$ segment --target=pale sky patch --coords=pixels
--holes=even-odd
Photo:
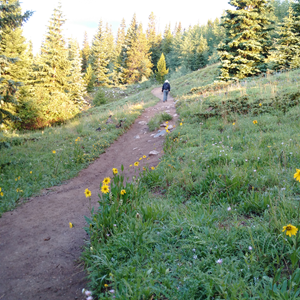
[[[124,18],[128,27],[135,12],[136,13],[138,23],[143,22],[144,31],[147,28],[149,15],[152,11],[156,17],[158,31],[163,33],[166,25],[170,23],[172,31],[176,23],[181,22],[184,29],[197,24],[206,24],[209,19],[220,18],[224,11],[231,8],[227,0],[202,0],[168,1],[154,0],[148,2],[133,0],[110,1],[92,0],[79,1],[73,0],[61,0],[63,13],[66,19],[66,22],[63,28],[65,38],[76,38],[81,47],[83,41],[84,33],[86,30],[90,43],[95,34],[101,18],[104,25],[107,23],[112,26],[113,32],[115,36],[122,20]],[[46,33],[50,18],[53,12],[54,8],[58,7],[59,0],[51,0],[47,1],[35,0],[21,0],[22,11],[29,10],[35,11],[33,15],[23,27],[24,36],[28,40],[32,40],[35,53],[39,51],[43,37]]]

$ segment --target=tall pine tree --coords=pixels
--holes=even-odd
[[[147,32],[147,39],[149,44],[151,56],[151,62],[153,66],[152,70],[155,71],[156,69],[157,63],[160,57],[161,49],[161,45],[162,39],[161,35],[157,35],[156,28],[156,18],[153,12],[152,11],[149,17],[149,20]]]
[[[82,72],[85,73],[88,65],[89,58],[90,52],[90,48],[88,40],[87,32],[85,32],[84,35],[83,47],[81,51],[82,65]]]
[[[131,72],[128,72],[129,66],[128,68],[129,62],[129,51],[132,49],[133,45],[136,45],[137,38],[138,24],[136,18],[136,14],[134,14],[130,25],[125,36],[124,44],[123,45],[120,55],[119,59],[120,65],[120,78],[122,79],[122,83],[127,83],[128,81],[129,76],[127,75]]]
[[[299,22],[295,16],[292,7],[290,7],[288,12],[288,16],[284,18],[282,23],[279,24],[278,28],[277,33],[279,37],[276,41],[275,46],[275,51],[273,51],[270,57],[272,69],[285,69],[293,67],[298,67],[300,66],[295,66],[295,62],[298,61],[300,50],[300,39],[299,32],[296,31],[295,27],[299,26]]]
[[[108,67],[109,61],[108,44],[107,39],[107,34],[102,25],[102,20],[100,20],[97,33],[94,37],[92,44],[90,55],[89,63],[91,64],[96,80],[95,84],[98,86],[106,86],[110,84],[109,75],[109,71]]]
[[[70,94],[70,99],[76,103],[81,106],[84,104],[85,84],[83,79],[82,76],[81,69],[82,61],[80,55],[80,49],[78,44],[76,40],[71,39],[69,42],[69,59],[71,62],[71,69],[69,81],[70,81],[70,88],[69,86]]]
[[[57,9],[56,7],[50,20],[46,36],[41,48],[41,53],[39,63],[39,74],[37,79],[40,86],[44,87],[50,94],[57,93],[65,93],[69,91],[69,78],[71,70],[71,63],[68,57],[69,55],[64,38],[62,32],[62,27],[65,21],[60,4]]]
[[[121,83],[125,82],[124,71],[124,63],[123,58],[121,54],[122,50],[125,45],[126,26],[125,19],[123,18],[119,29],[118,29],[115,48],[113,62],[114,68],[113,72],[112,77],[113,82],[117,85]]]
[[[128,51],[127,69],[126,71],[127,83],[131,84],[136,82],[143,81],[149,78],[152,73],[152,64],[150,58],[149,47],[145,33],[143,32],[142,23],[138,27],[136,39],[132,43],[131,47]]]
[[[271,8],[268,0],[230,0],[230,4],[235,7],[235,10],[227,10],[226,15],[222,17],[222,25],[225,29],[226,36],[219,46],[219,52],[221,60],[221,71],[220,80],[236,80],[255,75],[256,75],[267,70],[266,58],[269,54],[271,43],[269,35],[269,29],[270,21],[267,16]]]
[[[71,74],[72,64],[69,58],[69,51],[63,38],[62,27],[65,22],[60,4],[54,11],[52,16],[49,21],[48,30],[41,48],[41,53],[37,60],[36,82],[34,87],[35,91],[35,112],[36,116],[32,121],[31,128],[41,128],[58,122],[62,122],[67,119],[72,118],[78,111],[78,99],[75,99],[72,92],[73,86]]]
[[[11,120],[13,121],[19,119],[12,111],[13,106],[17,104],[17,101],[15,95],[18,89],[22,84],[18,78],[20,76],[22,80],[26,77],[24,64],[20,74],[18,70],[12,71],[15,69],[13,65],[18,62],[19,50],[23,56],[24,52],[23,43],[19,29],[23,23],[27,21],[33,12],[27,11],[23,14],[21,12],[19,1],[14,1],[12,0],[8,1],[0,1],[0,41],[1,45],[0,54],[0,125]],[[13,49],[5,54],[5,49],[3,49],[3,43],[7,45],[7,34],[10,32],[16,34],[20,47],[13,53]],[[11,74],[7,78],[8,74],[4,74],[10,70]]]

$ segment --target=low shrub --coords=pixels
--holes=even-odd
[[[99,88],[93,100],[93,105],[95,106],[99,106],[107,103],[106,94],[105,96],[105,91],[101,88]]]

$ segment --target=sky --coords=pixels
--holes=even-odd
[[[115,37],[122,19],[124,18],[128,27],[135,12],[139,23],[143,23],[144,31],[147,28],[149,15],[153,12],[156,17],[157,27],[158,32],[163,33],[166,25],[171,23],[171,30],[175,27],[176,22],[181,22],[184,29],[197,24],[206,24],[209,19],[213,20],[221,17],[224,11],[231,8],[227,0],[194,0],[172,1],[153,0],[148,2],[144,1],[130,0],[86,0],[82,1],[70,0],[61,0],[62,8],[63,13],[66,19],[63,29],[65,38],[76,38],[80,46],[82,46],[84,34],[86,30],[90,42],[96,33],[99,22],[102,18],[103,24],[111,24]],[[34,53],[39,51],[43,38],[47,31],[47,26],[53,12],[54,8],[58,7],[59,0],[20,0],[21,6],[23,11],[30,10],[34,11],[33,15],[23,26],[23,32],[26,39],[32,41]]]

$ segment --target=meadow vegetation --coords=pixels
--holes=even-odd
[[[172,119],[173,117],[169,114],[165,112],[161,113],[156,114],[153,118],[152,117],[148,123],[148,125],[149,131],[153,131],[159,129],[161,124],[167,121],[173,120]]]
[[[223,87],[211,87],[217,73],[217,66],[211,66],[171,82],[173,96],[176,96],[176,105],[180,118],[175,130],[167,135],[164,147],[165,154],[156,168],[146,169],[130,183],[123,183],[122,170],[111,175],[111,182],[107,183],[99,200],[99,207],[93,208],[91,217],[87,219],[87,231],[90,237],[83,254],[83,259],[86,265],[93,295],[99,299],[229,299],[300,299],[299,239],[296,228],[300,227],[300,183],[293,177],[300,165],[300,139],[299,124],[300,106],[294,102],[300,97],[296,95],[299,79],[299,70],[256,78]],[[230,109],[233,102],[242,103],[238,108]],[[206,112],[217,111],[214,115],[206,116]]]
[[[152,105],[159,100],[151,94],[151,89],[146,89],[145,85],[133,85],[119,93],[112,90],[104,91],[107,103],[84,111],[62,126],[47,127],[43,130],[35,131],[0,131],[0,216],[3,212],[14,209],[18,203],[37,193],[43,188],[54,186],[67,179],[74,177],[77,173],[100,155],[116,138],[127,130],[145,107]],[[116,127],[120,120],[127,118],[120,129]],[[106,124],[109,115],[112,115],[113,124]]]

